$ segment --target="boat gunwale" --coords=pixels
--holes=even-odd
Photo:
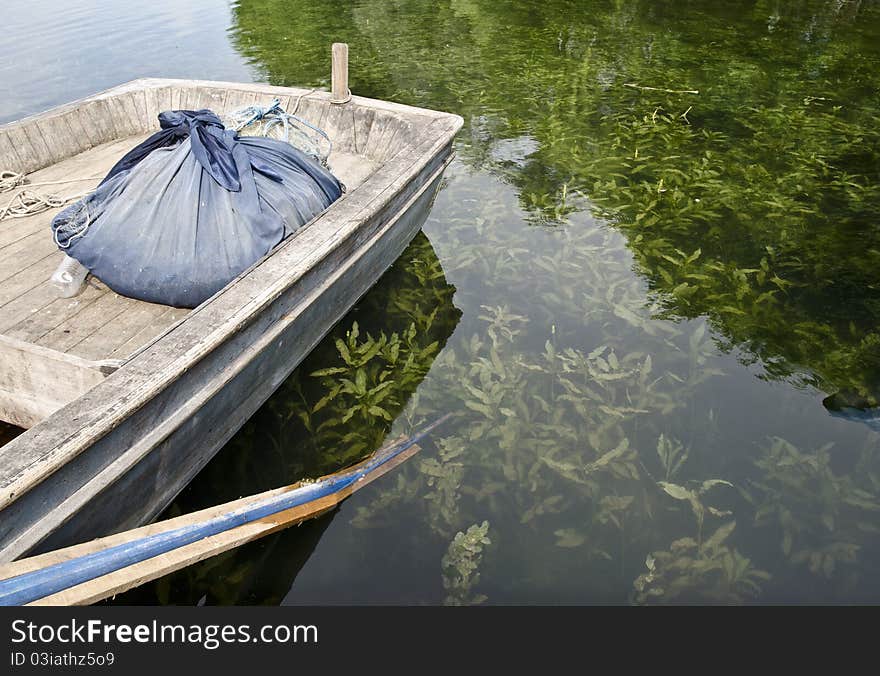
[[[167,78],[141,77],[126,82],[119,85],[12,120],[0,124],[0,131],[28,125],[54,117],[79,108],[90,102],[109,99],[124,94],[144,90],[175,86],[185,88],[194,86],[200,88],[233,89],[240,91],[262,94],[283,96],[332,102],[331,93],[322,89],[273,85],[266,83],[252,83],[210,80],[191,80],[180,78]],[[456,114],[352,94],[351,99],[344,104],[355,104],[360,107],[397,113],[406,116],[417,116],[436,119],[462,118]]]
[[[387,110],[415,119],[416,137],[378,166],[364,182],[315,218],[297,237],[290,238],[198,307],[179,323],[134,355],[105,380],[1,448],[0,461],[4,471],[0,478],[0,511],[112,431],[220,345],[247,326],[285,292],[357,230],[358,226],[380,212],[405,185],[417,177],[424,166],[448,145],[464,121],[457,115],[355,96],[348,105]],[[0,128],[40,121],[94,100],[137,90],[142,87],[183,86],[234,89],[294,97],[303,94],[329,100],[328,92],[264,85],[227,82],[143,78],[5,125]],[[303,249],[304,239],[309,248]]]

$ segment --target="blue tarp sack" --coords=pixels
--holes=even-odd
[[[341,196],[343,186],[326,168],[286,142],[270,138],[242,136],[224,127],[218,116],[209,110],[164,112],[159,115],[161,130],[128,152],[110,171],[95,191],[60,212],[51,223],[57,245],[116,292],[125,296],[176,307],[194,307],[218,291]]]

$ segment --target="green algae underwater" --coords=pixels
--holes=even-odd
[[[117,603],[500,603],[875,603],[880,601],[880,434],[864,422],[832,415],[823,401],[871,406],[880,400],[880,4],[874,1],[714,2],[417,0],[337,2],[242,0],[232,5],[229,40],[259,79],[282,85],[328,86],[328,43],[350,43],[352,90],[357,94],[459,113],[467,120],[431,215],[408,250],[168,510],[180,513],[341,468],[423,421],[451,411],[456,414],[413,459],[348,501],[331,515],[209,560],[117,598]]]

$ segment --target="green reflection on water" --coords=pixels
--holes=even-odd
[[[880,299],[876,272],[880,258],[880,232],[875,225],[880,193],[880,116],[876,103],[880,10],[873,4],[814,2],[786,3],[737,3],[718,8],[707,3],[542,3],[448,2],[345,3],[338,8],[278,1],[238,3],[235,43],[244,55],[263,65],[272,82],[326,84],[326,42],[329,36],[353,43],[353,88],[368,95],[458,111],[470,122],[458,147],[468,162],[496,172],[515,185],[523,205],[538,221],[557,220],[570,209],[587,208],[615,220],[626,234],[640,267],[672,316],[708,316],[730,344],[745,345],[772,377],[795,376],[830,391],[849,387],[874,402],[880,377],[880,335],[875,331]],[[534,145],[520,163],[489,153],[499,140],[527,136]],[[698,96],[628,88],[624,84],[698,91]],[[576,201],[586,195],[589,208]]]
[[[356,93],[461,113],[467,121],[457,143],[458,157],[426,229],[437,255],[422,236],[363,302],[380,310],[350,315],[190,488],[177,507],[188,509],[338,466],[381,443],[390,430],[450,409],[465,414],[378,489],[350,501],[293,587],[287,600],[439,602],[445,597],[442,559],[456,533],[489,520],[479,582],[469,577],[467,595],[492,601],[621,602],[877,601],[880,592],[870,573],[878,562],[880,491],[877,433],[825,415],[821,396],[842,390],[848,399],[875,404],[880,386],[880,229],[880,111],[880,6],[871,2],[541,2],[424,1],[333,3],[243,0],[234,6],[234,46],[274,83],[327,86],[327,43],[346,40],[352,50],[351,87]],[[357,322],[359,334],[346,349],[374,350],[362,337],[401,336],[414,322],[418,368],[409,375],[394,371],[402,386],[394,404],[358,407],[350,392],[314,410],[346,378],[356,384],[359,365],[346,362],[340,346]],[[252,546],[233,557],[244,570],[288,583],[301,567],[265,563]],[[205,586],[180,580],[225,578],[196,568],[175,577],[178,600],[199,598]],[[244,598],[232,574],[211,602],[278,602],[278,593]],[[364,369],[364,385],[375,389],[387,362]],[[297,531],[276,537],[295,543]]]

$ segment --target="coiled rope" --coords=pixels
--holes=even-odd
[[[326,167],[328,159],[332,151],[332,142],[326,132],[295,115],[301,101],[310,91],[298,97],[292,113],[287,113],[281,106],[279,98],[275,98],[268,107],[250,106],[228,113],[224,119],[225,126],[248,135],[276,138],[284,141],[313,157]]]
[[[21,218],[33,215],[51,209],[55,209],[80,199],[85,196],[88,192],[79,193],[75,195],[64,197],[54,193],[41,193],[31,189],[35,187],[56,185],[95,180],[100,180],[102,176],[45,181],[30,183],[25,174],[3,169],[0,173],[0,193],[16,190],[12,197],[0,211],[0,221],[10,218]]]

